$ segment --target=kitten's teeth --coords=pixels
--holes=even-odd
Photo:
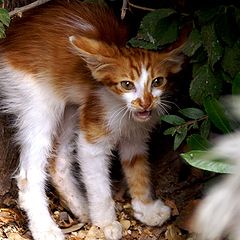
[[[145,121],[149,119],[151,115],[151,111],[139,111],[134,113],[136,118],[140,120],[141,120]]]

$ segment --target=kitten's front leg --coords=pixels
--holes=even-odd
[[[117,240],[121,239],[122,235],[122,227],[120,223],[116,220],[115,205],[112,197],[110,185],[109,172],[109,154],[111,153],[109,143],[104,141],[96,143],[91,143],[86,140],[83,134],[80,133],[78,143],[78,155],[79,161],[81,168],[82,173],[81,174],[86,187],[88,200],[89,204],[89,211],[91,220],[93,224],[98,226],[102,228],[104,232],[105,236],[107,240]]]
[[[137,219],[146,224],[150,226],[159,226],[163,224],[170,216],[170,208],[163,203],[160,199],[154,201],[151,195],[150,170],[145,152],[143,152],[143,149],[146,149],[146,146],[139,147],[136,145],[131,145],[128,143],[121,146],[120,152],[123,170],[128,184],[130,193],[132,198],[132,206],[134,210],[134,215]]]

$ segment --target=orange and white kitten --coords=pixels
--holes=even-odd
[[[170,209],[160,200],[153,200],[151,194],[148,158],[148,147],[149,133],[158,121],[164,105],[162,98],[168,87],[167,75],[180,71],[183,58],[177,51],[161,53],[134,48],[126,47],[127,32],[124,26],[118,22],[111,11],[94,4],[63,0],[58,2],[53,1],[26,14],[7,31],[7,38],[0,43],[0,89],[4,99],[1,104],[5,111],[16,114],[18,131],[16,138],[20,146],[20,163],[17,178],[20,205],[28,215],[30,229],[35,240],[64,240],[64,235],[54,222],[49,213],[45,189],[47,166],[53,140],[61,127],[54,168],[50,171],[54,184],[75,215],[85,222],[89,217],[92,223],[102,228],[107,239],[116,240],[122,238],[122,225],[117,221],[111,192],[109,174],[109,157],[113,149],[117,148],[128,185],[135,217],[142,222],[152,226],[160,225],[170,217]],[[77,126],[78,131],[77,144],[77,157],[81,170],[81,177],[86,189],[86,196],[79,191],[71,171],[71,150],[69,144]]]

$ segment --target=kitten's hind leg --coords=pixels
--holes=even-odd
[[[74,159],[74,142],[76,137],[75,134],[77,122],[78,118],[77,117],[78,108],[75,106],[67,106],[65,111],[63,124],[60,127],[60,132],[57,138],[55,146],[55,153],[56,155],[52,158],[48,169],[51,177],[52,182],[57,191],[64,202],[74,215],[79,218],[80,221],[84,222],[88,222],[88,208],[87,201],[80,189],[78,180],[73,176],[73,168],[72,164]]]
[[[24,109],[20,111],[18,122],[19,129],[18,136],[18,140],[21,146],[19,172],[16,177],[17,179],[19,191],[19,199],[20,205],[27,213],[29,220],[29,227],[35,240],[64,240],[64,235],[52,219],[48,209],[48,205],[45,190],[45,183],[47,176],[46,171],[47,159],[50,152],[52,141],[52,137],[56,129],[57,123],[62,113],[64,106],[53,98],[51,98],[47,94],[47,101],[44,94],[40,96],[32,90],[32,95],[28,94],[27,96],[29,99],[21,103]]]

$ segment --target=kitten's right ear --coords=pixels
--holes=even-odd
[[[108,66],[113,63],[113,59],[117,52],[117,48],[115,46],[111,46],[104,42],[97,40],[80,36],[74,37],[76,36],[71,36],[70,35],[69,40],[76,52],[87,64],[90,69],[90,70],[94,71],[99,70],[104,67]]]

